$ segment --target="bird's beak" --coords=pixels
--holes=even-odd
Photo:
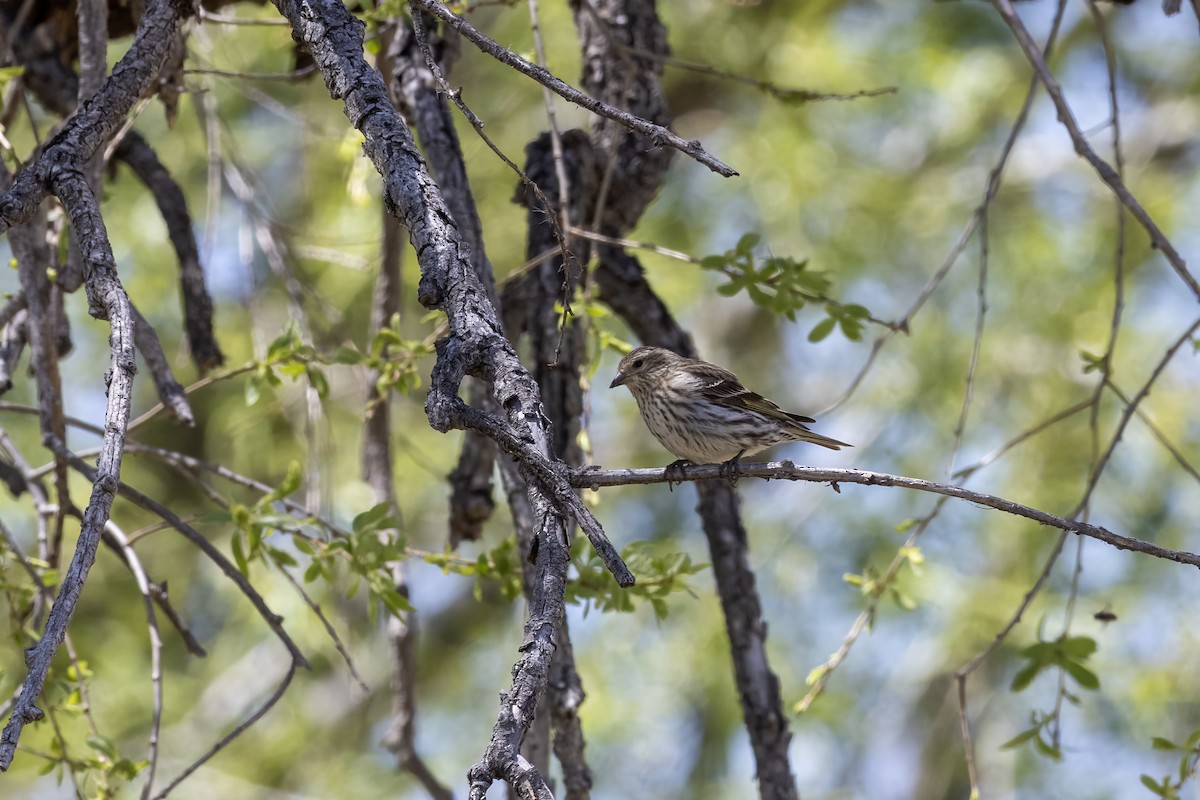
[[[618,372],[610,384],[609,388],[611,389],[625,384],[627,376],[622,372]]]

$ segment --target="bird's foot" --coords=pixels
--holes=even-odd
[[[680,459],[673,462],[666,467],[664,473],[667,480],[669,490],[673,492],[673,486],[677,483],[683,483],[686,479],[685,467],[693,464],[688,459]]]
[[[742,451],[721,465],[720,475],[730,482],[731,487],[736,487],[739,475],[740,460],[744,451]]]

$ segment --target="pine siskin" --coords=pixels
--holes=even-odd
[[[635,398],[643,419],[650,431],[666,449],[681,459],[672,466],[687,462],[696,464],[730,462],[734,465],[740,457],[788,441],[806,441],[834,450],[851,445],[812,432],[804,423],[815,422],[811,418],[785,412],[774,403],[745,388],[732,372],[708,362],[684,357],[663,348],[642,346],[623,357],[610,389],[625,384]]]

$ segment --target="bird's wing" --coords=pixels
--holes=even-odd
[[[752,411],[788,424],[807,423],[816,422],[812,418],[784,411],[772,401],[744,387],[733,373],[723,368],[704,362],[696,361],[685,365],[684,369],[692,380],[693,389],[705,399],[727,407]]]

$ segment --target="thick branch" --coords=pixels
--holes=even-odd
[[[213,303],[207,289],[191,218],[182,189],[159,160],[150,145],[135,131],[128,131],[114,155],[126,163],[151,192],[167,227],[168,234],[179,263],[181,296],[189,347],[193,361],[202,372],[224,364],[224,356],[213,334]]]
[[[739,463],[735,476],[823,483],[828,483],[838,492],[842,483],[905,488],[959,499],[1021,517],[1064,531],[1090,537],[1120,549],[1134,551],[1183,564],[1200,567],[1200,554],[1173,550],[1134,538],[1118,534],[1099,526],[1053,514],[1000,497],[951,485],[910,477],[856,469],[818,468],[795,465],[790,461],[759,463]],[[597,489],[602,487],[687,481],[711,481],[722,477],[722,465],[700,465],[669,472],[658,469],[582,469],[572,473],[572,482],[576,487]]]
[[[72,227],[86,256],[86,288],[93,315],[109,320],[112,364],[108,374],[108,400],[105,417],[105,435],[95,475],[92,496],[84,516],[74,556],[63,578],[57,599],[48,617],[42,639],[25,654],[30,671],[13,706],[12,715],[0,738],[0,770],[6,770],[11,763],[24,724],[42,719],[43,713],[36,705],[52,660],[65,635],[96,553],[118,487],[125,432],[129,421],[133,377],[136,370],[134,355],[134,324],[131,304],[118,279],[110,245],[96,200],[79,170],[57,172],[52,188],[62,200],[70,216]]]
[[[538,396],[538,388],[501,332],[499,320],[471,263],[469,248],[464,244],[438,188],[427,171],[409,132],[389,101],[382,79],[363,59],[363,24],[335,0],[274,0],[292,24],[294,37],[306,45],[321,69],[333,97],[344,100],[347,117],[365,138],[364,150],[385,180],[385,205],[407,228],[421,267],[419,299],[425,306],[446,311],[451,336],[439,343],[439,354],[426,404],[426,413],[435,430],[472,428],[506,439],[500,443],[579,521],[621,585],[632,585],[633,578],[602,530],[568,485],[561,463],[549,458],[549,427]],[[457,395],[462,379],[468,373],[492,382],[494,394],[510,420],[508,425],[467,407]]]
[[[153,83],[166,59],[181,21],[193,13],[192,4],[186,0],[151,0],[142,16],[132,45],[116,65],[101,89],[81,108],[46,145],[37,160],[17,175],[11,188],[0,197],[0,234],[12,225],[30,218],[63,168],[68,165],[83,165],[103,145],[122,123],[138,99]]]
[[[437,90],[438,84],[411,22],[396,21],[380,32],[387,44],[379,63],[393,100],[414,126],[446,202],[465,242],[470,248],[472,266],[493,306],[501,311],[492,267],[484,248],[481,224],[467,175],[461,147],[448,106]],[[451,488],[449,523],[449,542],[453,549],[463,540],[480,539],[483,525],[493,512],[492,477],[496,454],[496,444],[478,432],[466,431],[458,464],[448,477]],[[439,37],[428,31],[425,46],[434,64],[444,72],[457,56],[458,36],[452,33]],[[473,381],[468,389],[469,404],[499,413],[484,382]]]

